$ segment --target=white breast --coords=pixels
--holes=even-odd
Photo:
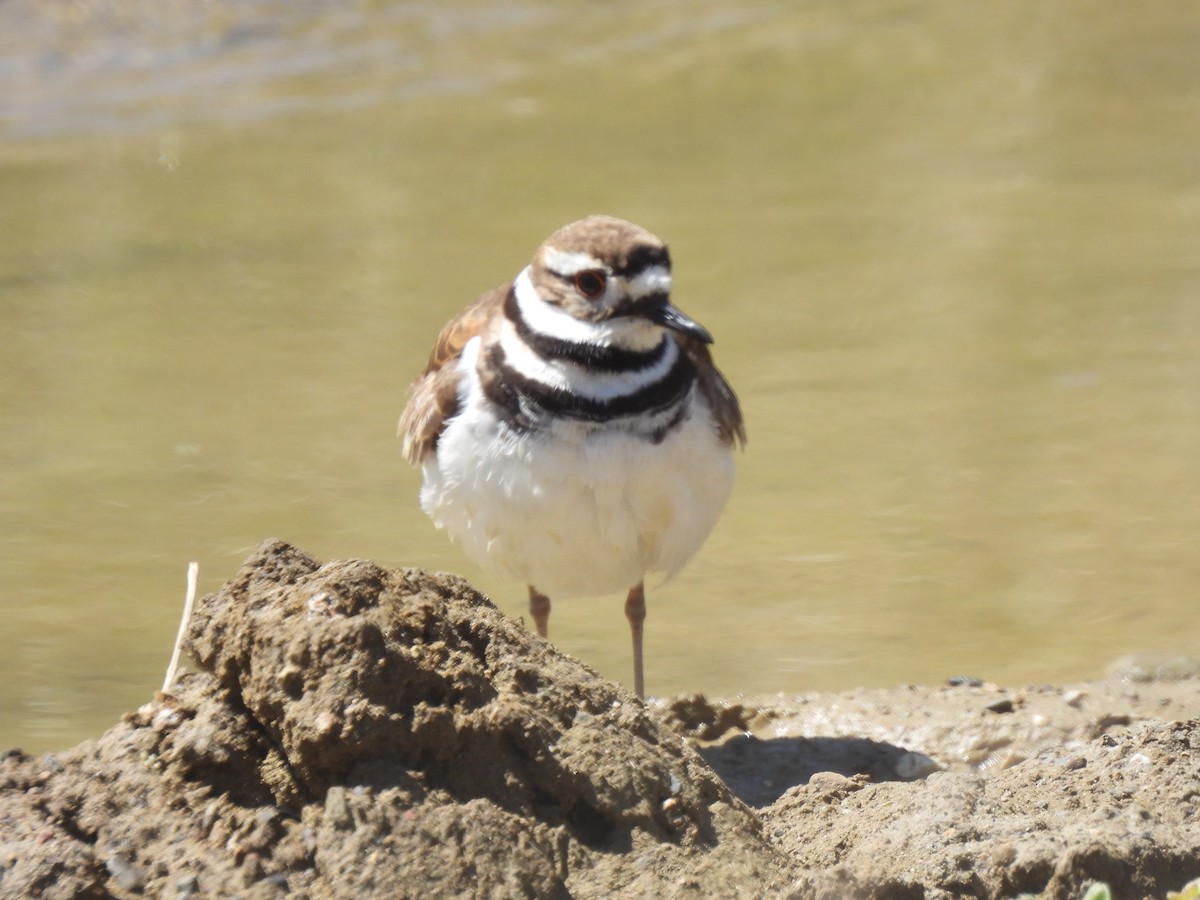
[[[435,453],[423,463],[422,506],[440,528],[448,530],[475,562],[533,586],[553,598],[624,591],[655,571],[673,575],[691,558],[709,534],[732,489],[734,470],[731,451],[718,437],[703,399],[694,393],[688,418],[657,444],[630,432],[565,423],[551,431],[519,435],[503,428],[483,397],[475,370],[479,346],[478,337],[464,351],[459,370],[463,373],[462,412],[447,423]]]

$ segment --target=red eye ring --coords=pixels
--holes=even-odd
[[[607,284],[607,273],[602,270],[582,270],[574,275],[574,285],[577,291],[584,297],[588,299],[595,299],[604,294]]]

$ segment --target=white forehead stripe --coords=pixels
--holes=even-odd
[[[552,247],[546,247],[543,256],[546,267],[556,274],[569,277],[583,271],[594,269],[606,269],[605,265],[599,260],[589,254],[581,252],[565,252]]]
[[[653,294],[670,292],[672,281],[670,269],[660,265],[655,265],[649,267],[627,282],[627,290],[630,297],[636,299]]]

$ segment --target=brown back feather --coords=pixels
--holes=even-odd
[[[493,316],[498,314],[511,287],[506,285],[485,293],[441,329],[422,376],[413,384],[409,401],[399,421],[398,431],[403,440],[403,456],[411,464],[416,465],[429,453],[433,451],[446,421],[459,411],[457,362],[466,344],[484,331]]]

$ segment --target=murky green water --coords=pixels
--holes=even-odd
[[[438,325],[477,293],[514,275],[547,232],[593,210],[631,217],[672,242],[679,304],[715,332],[717,359],[743,397],[751,437],[732,502],[710,543],[677,581],[649,591],[647,683],[651,691],[757,692],[931,681],[959,672],[1015,682],[1089,676],[1126,651],[1194,651],[1200,638],[1200,7],[1167,2],[1014,2],[995,8],[944,2],[484,4],[450,13],[415,4],[341,3],[322,10],[260,4],[69,5],[58,16],[8,3],[0,14],[0,270],[0,745],[55,748],[96,732],[158,687],[177,624],[188,559],[200,561],[202,590],[216,589],[262,537],[281,535],[322,558],[355,556],[467,573],[511,613],[523,613],[524,588],[477,574],[417,509],[417,475],[402,464],[393,425]],[[550,632],[558,645],[615,678],[629,675],[622,597],[557,604]]]

